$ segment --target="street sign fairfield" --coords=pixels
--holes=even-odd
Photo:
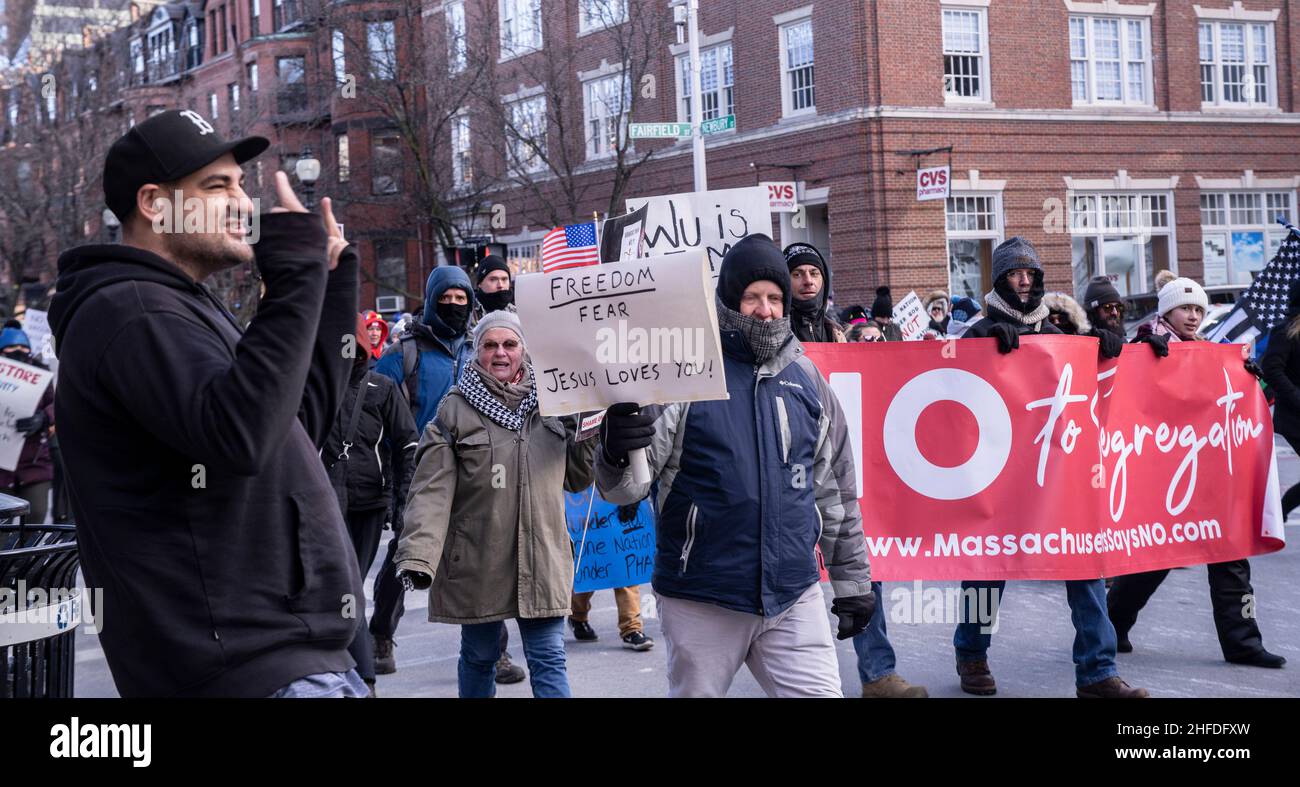
[[[701,122],[700,128],[703,135],[708,135],[734,129],[735,127],[735,116],[733,114]]]
[[[688,123],[631,123],[629,127],[631,139],[652,138],[679,138],[692,136],[692,126]]]

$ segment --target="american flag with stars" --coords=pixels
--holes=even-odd
[[[544,237],[541,248],[541,265],[543,274],[570,268],[599,264],[597,236],[595,221],[580,224],[570,225],[555,228]]]
[[[1212,341],[1236,343],[1248,343],[1261,334],[1267,334],[1272,328],[1286,319],[1288,310],[1291,289],[1300,277],[1300,230],[1293,226],[1283,223],[1290,231],[1273,258],[1258,274],[1237,305],[1207,337]]]

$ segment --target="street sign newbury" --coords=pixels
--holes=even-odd
[[[708,135],[734,129],[735,127],[735,116],[733,114],[705,121],[701,123],[701,134]]]

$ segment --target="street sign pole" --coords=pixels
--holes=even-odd
[[[691,91],[691,116],[693,147],[694,190],[698,192],[707,191],[707,181],[704,139],[702,127],[701,64],[699,45],[698,16],[699,0],[688,0],[688,27]]]

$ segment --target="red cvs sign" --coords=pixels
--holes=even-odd
[[[797,199],[796,184],[792,182],[765,182],[761,184],[766,188],[771,212],[797,212]]]
[[[945,199],[949,196],[950,188],[950,168],[945,166],[920,169],[917,173],[917,188],[916,197],[918,201],[923,201],[939,199]]]

